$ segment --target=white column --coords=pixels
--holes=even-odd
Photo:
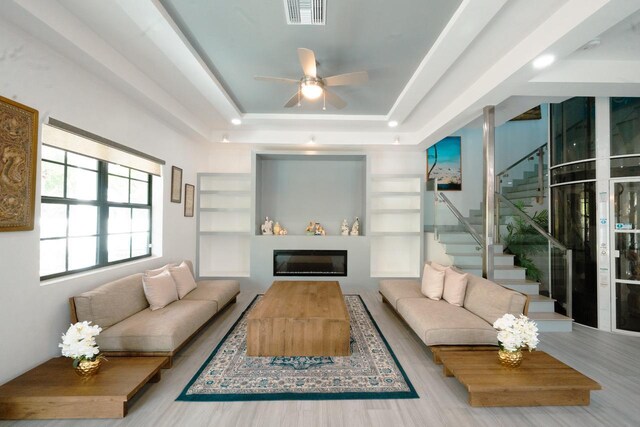
[[[596,163],[596,183],[597,243],[598,249],[597,264],[598,272],[597,283],[598,329],[610,331],[612,327],[611,310],[613,281],[611,275],[613,271],[610,254],[611,253],[609,232],[613,218],[610,218],[610,205],[613,201],[609,193],[610,187],[610,99],[606,97],[597,97],[595,101]]]

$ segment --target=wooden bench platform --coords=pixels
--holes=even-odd
[[[444,367],[444,375],[448,377],[453,376],[466,387],[469,394],[469,404],[476,407],[499,406],[559,406],[590,405],[590,391],[602,389],[598,383],[542,351],[524,352],[523,364],[517,368],[509,368],[502,366],[498,360],[497,351],[446,351],[439,354]]]

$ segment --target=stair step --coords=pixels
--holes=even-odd
[[[526,273],[526,269],[521,267],[515,266],[494,266],[494,277],[496,280],[507,279],[525,279]]]
[[[465,232],[443,232],[438,235],[439,240],[441,244],[454,243],[472,243],[470,244],[476,243],[473,237],[469,233]]]
[[[554,312],[555,308],[555,299],[550,298],[543,295],[529,295],[529,305],[528,310],[531,312]]]
[[[494,266],[513,266],[514,258],[515,256],[511,254],[499,253],[494,253]]]
[[[513,191],[509,192],[505,192],[505,196],[510,200],[522,199],[535,197],[539,196],[537,189],[525,189],[521,190]],[[544,192],[541,194],[544,196]]]
[[[505,186],[502,187],[502,191],[505,195],[516,191],[533,190],[537,190],[538,186],[538,182],[537,179],[532,182],[525,181],[520,183],[515,182],[511,185]],[[546,187],[546,179],[543,183],[543,188]]]
[[[475,253],[463,253],[452,255],[450,255],[453,265],[459,265],[474,266],[481,269],[482,267],[482,257],[480,251]]]
[[[536,322],[540,332],[571,332],[572,330],[573,319],[555,312],[529,312],[528,317]]]
[[[539,287],[541,283],[525,279],[523,280],[501,279],[495,279],[495,282],[503,286],[517,291],[525,294],[535,296],[539,295]]]
[[[446,253],[452,256],[457,254],[480,253],[481,248],[479,244],[475,241],[472,243],[448,243],[443,245]]]
[[[463,271],[466,273],[472,274],[477,276],[482,277],[482,267],[477,265],[462,265],[454,264],[454,266],[458,269]]]

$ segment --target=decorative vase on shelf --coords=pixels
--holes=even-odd
[[[523,354],[521,350],[512,351],[498,350],[498,356],[499,360],[502,365],[511,368],[516,368],[520,366],[522,362],[523,358]]]
[[[282,228],[279,223],[279,222],[276,221],[274,226],[273,227],[273,234],[276,235],[280,235],[281,233]]]
[[[75,362],[74,365],[76,374],[84,378],[88,378],[93,376],[98,373],[101,365],[102,358],[99,357],[94,360],[81,360],[76,364]]]

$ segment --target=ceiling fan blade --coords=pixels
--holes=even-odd
[[[332,76],[323,78],[324,86],[335,86],[352,85],[364,83],[368,81],[368,75],[367,71],[358,71],[360,72],[355,72],[337,75]]]
[[[335,107],[335,108],[340,109],[344,108],[347,104],[344,100],[334,93],[329,91],[325,88],[324,93],[325,93],[326,101]]]
[[[285,83],[289,83],[298,84],[299,80],[294,79],[277,77],[265,76],[254,76],[255,81],[256,80],[263,81],[269,81]]]
[[[286,108],[290,108],[298,105],[299,98],[299,94],[297,91],[288,101],[284,106]]]
[[[316,59],[313,51],[309,49],[303,48],[298,48],[298,52],[299,60],[305,76],[317,77]]]

